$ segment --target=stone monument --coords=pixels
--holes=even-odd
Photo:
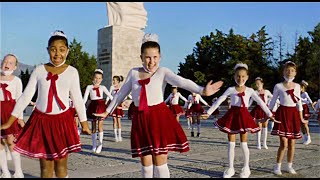
[[[137,67],[141,66],[140,51],[142,40],[144,33],[144,28],[146,27],[147,17],[147,13],[144,7],[143,2],[107,2],[108,20],[109,25],[105,27],[98,30],[98,36],[97,59],[98,67],[104,70],[104,78],[102,84],[106,86],[109,89],[112,84],[112,77],[115,75],[122,75],[125,79],[129,71],[133,67]]]

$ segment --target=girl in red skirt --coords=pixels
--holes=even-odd
[[[186,101],[184,106],[185,112],[185,116],[187,119],[188,130],[189,129],[191,129],[192,119],[191,112],[190,114],[190,109],[192,105],[192,95],[191,93],[188,97],[187,102]]]
[[[300,122],[304,123],[308,122],[304,120],[302,112],[303,110],[300,97],[301,89],[299,84],[292,82],[296,75],[296,64],[290,61],[285,63],[283,71],[284,82],[279,83],[274,86],[273,97],[270,102],[269,107],[274,113],[274,107],[278,98],[279,98],[280,104],[275,113],[275,119],[281,121],[281,123],[275,123],[270,135],[275,135],[279,136],[280,141],[280,145],[278,149],[276,162],[278,163],[274,167],[274,174],[278,175],[282,174],[281,169],[281,165],[286,149],[288,149],[287,154],[287,158],[288,164],[285,170],[292,174],[296,174],[296,171],[292,167],[295,149],[295,139],[299,139],[302,137],[300,133]]]
[[[169,101],[169,107],[170,109],[176,117],[176,118],[179,123],[179,120],[180,116],[184,114],[184,112],[180,105],[179,106],[179,101],[180,97],[183,101],[187,102],[187,99],[180,94],[181,93],[177,91],[177,87],[176,86],[172,86],[172,91],[165,101],[165,103],[168,103]]]
[[[213,124],[214,128],[218,128],[214,123],[215,122],[218,120],[218,116],[220,112],[219,110],[220,106],[212,113],[213,118]],[[216,97],[212,99],[212,104],[219,98]]]
[[[103,79],[103,72],[101,69],[97,69],[94,71],[93,80],[93,84],[87,86],[84,95],[84,103],[86,103],[88,99],[88,98],[90,94],[90,103],[88,106],[86,113],[88,120],[90,120],[92,125],[92,130],[91,128],[92,134],[92,152],[96,153],[100,153],[102,149],[103,139],[103,122],[105,118],[98,118],[92,114],[95,113],[100,113],[105,112],[106,106],[106,105],[105,101],[103,97],[103,93],[107,95],[107,97],[111,99],[111,101],[113,97],[104,85],[100,85]],[[96,141],[97,137],[96,130],[96,124],[98,120],[98,135],[99,143],[97,147]]]
[[[122,108],[122,103],[116,107],[116,108],[111,114],[111,115],[113,118],[113,127],[115,139],[116,142],[120,142],[122,141],[121,130],[121,118],[124,117],[124,112]],[[113,84],[110,88],[110,93],[111,91],[112,96],[115,96],[119,90],[121,86],[121,82],[123,81],[123,76],[119,75],[121,76],[113,76]]]
[[[301,90],[301,98],[303,110],[303,118],[306,120],[308,120],[311,114],[309,111],[309,109],[308,105],[311,105],[314,111],[314,106],[312,106],[313,103],[306,90],[308,85],[308,84],[306,81],[302,80],[301,84],[300,82]],[[303,134],[302,140],[304,145],[307,145],[311,143],[311,139],[310,132],[308,125],[308,121],[307,123],[301,123],[301,130]]]
[[[263,140],[263,147],[268,150],[267,143],[268,123],[268,121],[262,122],[264,123],[258,122],[261,120],[267,118],[267,116],[266,114],[261,107],[262,106],[256,105],[252,110],[250,113],[258,125],[261,130],[262,128]],[[273,96],[269,90],[263,88],[264,82],[263,84],[263,80],[260,76],[255,79],[255,83],[257,90],[255,91],[265,104],[268,105],[268,104],[272,97]],[[261,131],[258,131],[256,141],[257,139],[257,149],[261,149]],[[252,101],[250,98],[249,106],[249,108]]]
[[[192,93],[192,98],[191,102],[192,104],[190,108],[190,113],[192,117],[191,133],[191,137],[194,137],[194,124],[197,123],[197,137],[200,137],[200,116],[206,113],[201,104],[199,103],[201,102],[205,105],[209,107],[210,107],[206,101],[202,98],[200,94],[194,93]]]
[[[246,87],[245,84],[248,79],[248,65],[241,63],[237,63],[234,69],[235,71],[234,79],[237,85],[233,87],[229,87],[208,110],[204,118],[209,117],[229,95],[231,98],[231,107],[224,116],[219,119],[215,123],[216,126],[218,126],[219,130],[228,134],[228,156],[229,166],[224,172],[223,177],[228,178],[232,177],[235,173],[234,166],[234,152],[235,146],[236,134],[240,134],[240,146],[244,155],[244,165],[240,174],[240,178],[247,178],[251,175],[249,164],[249,151],[247,141],[248,132],[253,133],[260,131],[260,129],[255,122],[253,118],[250,114],[247,108],[249,103],[249,99],[251,98],[258,103],[266,114],[273,120],[272,113],[267,106],[252,88]]]
[[[31,74],[29,81],[23,93],[20,97],[15,105],[8,122],[2,125],[0,129],[8,129],[15,121],[23,111],[27,107],[35,93],[38,89],[38,95],[35,108],[27,122],[17,138],[14,150],[24,155],[34,158],[40,158],[41,178],[52,178],[54,171],[56,177],[61,178],[68,177],[67,168],[68,153],[77,152],[81,150],[81,144],[74,121],[74,115],[69,105],[69,96],[71,97],[80,120],[82,127],[82,132],[86,134],[92,134],[88,127],[87,118],[85,112],[85,106],[82,97],[80,87],[79,77],[77,69],[65,63],[69,50],[68,41],[66,35],[61,31],[55,31],[49,39],[47,50],[50,58],[50,62],[36,67]]]
[[[17,67],[18,61],[16,56],[12,54],[8,54],[4,56],[1,64],[0,87],[0,102],[1,122],[1,126],[7,122],[16,103],[16,100],[21,96],[22,92],[22,84],[21,79],[11,73],[18,68]],[[20,131],[24,125],[23,117],[23,113],[20,113],[17,119],[14,120],[14,122],[10,128],[1,131],[0,136],[0,165],[2,170],[2,174],[0,177],[5,178],[11,178],[11,175],[8,169],[7,163],[7,155],[9,155],[8,157],[12,157],[15,169],[14,178],[23,178],[24,176],[21,167],[21,160],[20,153],[14,150],[15,145],[14,141]],[[8,146],[8,152],[5,152],[5,147]]]
[[[132,157],[140,157],[142,166],[142,176],[150,178],[154,177],[170,177],[169,170],[167,164],[168,151],[186,152],[190,149],[187,139],[183,130],[170,110],[164,102],[163,96],[166,84],[168,83],[174,86],[177,86],[192,92],[196,92],[206,96],[212,95],[220,88],[223,83],[219,82],[212,84],[211,80],[204,89],[190,80],[181,77],[165,67],[159,67],[160,59],[160,47],[157,41],[157,36],[154,34],[145,34],[141,49],[141,53],[142,67],[136,67],[131,69],[128,74],[125,82],[108,107],[105,113],[95,115],[105,117],[117,107],[131,91],[135,106],[133,115],[131,133],[131,145]]]

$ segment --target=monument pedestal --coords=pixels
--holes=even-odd
[[[109,89],[112,84],[112,77],[116,75],[120,76],[121,74],[125,79],[130,69],[134,67],[140,67],[142,62],[140,58],[142,40],[144,33],[142,30],[133,29],[120,26],[108,26],[98,30],[98,43],[97,62],[98,68],[100,68],[104,71],[104,75],[102,83],[104,85]]]

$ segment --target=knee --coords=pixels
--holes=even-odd
[[[56,177],[61,178],[63,178],[67,176],[67,168],[63,166],[58,167],[60,166],[56,167],[55,170]]]
[[[41,167],[41,177],[44,178],[52,178],[53,176],[53,169],[50,167]]]

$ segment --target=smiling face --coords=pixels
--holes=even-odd
[[[15,56],[11,55],[7,55],[3,60],[1,66],[1,70],[4,71],[13,71],[17,69],[17,60]]]
[[[141,56],[142,63],[143,65],[146,69],[147,70],[151,72],[155,72],[158,69],[160,60],[160,54],[159,49],[154,47],[149,47],[151,48],[146,48],[143,52]]]
[[[58,66],[65,62],[66,59],[68,54],[69,50],[66,44],[66,41],[61,39],[57,39],[57,40],[52,41],[50,45],[47,49],[50,57],[50,61],[56,66]]]
[[[240,69],[236,70],[234,77],[235,82],[240,86],[244,86],[246,82],[247,81],[249,76],[248,77],[248,73],[246,69]]]
[[[262,90],[263,88],[263,82],[260,80],[255,80],[255,84],[258,90]]]
[[[94,85],[100,85],[103,79],[102,74],[96,73],[94,75],[93,81]]]

